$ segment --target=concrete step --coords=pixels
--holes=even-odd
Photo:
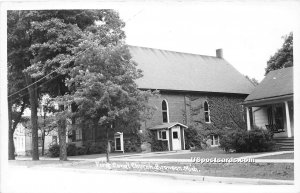
[[[294,149],[294,147],[280,147],[279,150],[284,151],[293,151]]]
[[[275,140],[277,147],[280,148],[278,149],[283,151],[290,150],[294,150],[294,138],[285,138],[281,137],[283,138],[274,138],[274,142]]]

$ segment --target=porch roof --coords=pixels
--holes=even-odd
[[[187,126],[178,122],[172,122],[170,123],[165,123],[152,127],[148,129],[152,130],[167,129],[169,129],[177,125],[179,125],[185,128],[189,128]]]
[[[293,67],[287,67],[289,68],[284,68],[277,70],[272,71],[268,73],[266,77],[263,80],[254,90],[245,100],[243,104],[245,105],[249,105],[257,103],[272,103],[277,102],[281,100],[291,100],[293,97]]]

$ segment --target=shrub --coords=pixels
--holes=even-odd
[[[139,138],[141,143],[148,144],[148,147],[151,147],[151,151],[153,152],[158,151],[168,151],[168,141],[166,141],[158,140],[156,136],[155,131],[147,130],[146,129],[143,133],[139,134]],[[140,147],[138,147],[137,151],[141,151],[141,144]]]
[[[87,153],[90,154],[94,154],[105,153],[106,151],[106,144],[104,143],[92,143],[88,148]]]
[[[83,146],[79,146],[81,147],[77,147],[77,155],[86,155],[88,150],[87,147]]]
[[[189,127],[184,130],[185,142],[185,149],[197,150],[198,149],[203,149],[203,145],[207,144],[204,141],[204,137],[197,129],[193,127]]]
[[[75,144],[74,143],[70,143],[68,144],[67,145],[67,155],[69,156],[73,156],[77,155],[77,148]]]
[[[59,157],[60,151],[60,146],[57,144],[53,144],[49,146],[49,150],[48,150],[50,158],[51,157]]]
[[[168,151],[168,141],[156,140],[151,144],[151,151]]]
[[[124,139],[124,151],[127,152],[141,152],[141,141],[139,137],[139,135],[131,135],[133,136],[129,136],[125,138]]]
[[[273,134],[268,131],[263,129],[255,128],[249,131],[240,129],[237,129],[225,128],[223,133],[220,138],[220,147],[224,149],[227,152],[231,150],[233,150],[237,152],[262,152],[269,151],[273,150],[275,144],[273,140]]]

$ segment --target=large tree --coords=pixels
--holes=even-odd
[[[9,40],[8,45],[9,49],[9,62],[14,66],[18,66],[23,75],[29,94],[31,115],[32,135],[32,151],[34,160],[38,160],[38,132],[37,113],[38,99],[41,94],[47,93],[52,97],[62,96],[70,91],[65,85],[65,80],[68,76],[68,72],[72,69],[74,62],[73,54],[74,48],[78,47],[82,39],[82,35],[88,33],[92,34],[97,32],[101,44],[105,46],[112,42],[116,43],[125,37],[124,33],[121,29],[124,25],[115,11],[111,10],[45,10],[41,11],[8,11],[8,32]],[[66,121],[63,116],[58,116],[59,139],[61,147],[61,160],[66,160]],[[61,104],[60,108],[63,113],[66,106]],[[22,54],[15,54],[16,51]],[[42,83],[42,87],[37,87]]]
[[[111,42],[104,46],[101,41],[100,34],[96,33],[92,34],[86,33],[84,40],[80,45],[78,49],[75,49],[75,61],[74,66],[70,72],[70,76],[67,82],[68,86],[72,92],[61,99],[69,104],[75,103],[77,107],[75,111],[71,115],[71,117],[76,117],[77,124],[92,123],[95,128],[105,128],[108,143],[108,137],[109,129],[118,124],[135,126],[135,128],[139,128],[139,123],[147,118],[148,113],[151,113],[152,107],[148,105],[148,100],[153,94],[149,91],[142,91],[138,89],[135,80],[142,76],[141,71],[136,68],[136,64],[132,61],[129,50],[121,41],[117,42]],[[109,162],[108,153],[109,151],[107,149],[107,159]]]
[[[272,56],[270,58],[267,63],[267,66],[265,70],[266,72],[266,74],[273,70],[279,69],[287,67],[293,66],[293,33],[291,32],[290,34],[285,36],[284,38],[284,42],[281,48]]]
[[[9,124],[8,132],[9,134],[9,159],[15,159],[15,153],[14,142],[13,138],[14,132],[17,126],[22,120],[22,115],[25,109],[29,106],[29,102],[28,91],[26,87],[29,83],[24,80],[27,78],[23,71],[29,65],[31,56],[28,49],[30,46],[30,41],[26,32],[28,28],[27,21],[21,19],[22,15],[21,13],[17,12],[8,11],[7,18],[7,32],[8,48],[7,46],[8,62],[7,66],[8,68],[8,102]],[[33,92],[36,88],[31,89]],[[35,107],[34,103],[32,106]],[[31,96],[33,93],[31,91]]]

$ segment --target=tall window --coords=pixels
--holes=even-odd
[[[168,110],[168,106],[166,100],[163,100],[162,103],[162,111],[163,123],[168,123],[169,122],[168,118],[169,120]]]
[[[80,129],[76,129],[76,140],[82,140],[82,130]]]
[[[204,111],[205,121],[206,123],[210,123],[211,122],[210,119],[210,113],[209,106],[206,100],[204,103]]]

